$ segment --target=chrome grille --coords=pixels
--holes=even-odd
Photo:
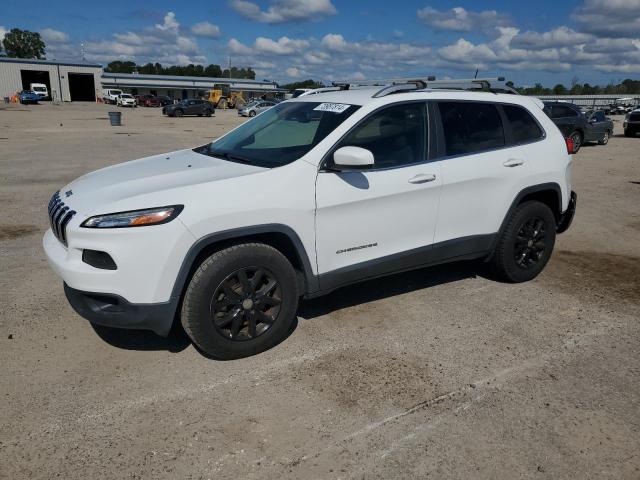
[[[75,211],[70,209],[61,199],[58,191],[52,197],[48,205],[48,212],[51,229],[58,240],[66,246],[67,246],[66,230],[66,226],[76,213]]]

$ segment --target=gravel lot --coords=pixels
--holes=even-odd
[[[241,121],[233,111],[218,112],[214,118],[163,118],[158,109],[125,110],[123,127],[109,128],[106,112],[115,108],[93,104],[0,106],[0,198],[4,213],[0,223],[0,297],[2,304],[0,348],[0,479],[51,478],[255,479],[284,478],[639,479],[640,471],[640,138],[622,138],[620,121],[608,146],[585,146],[574,159],[574,183],[578,196],[578,213],[571,229],[559,237],[550,263],[538,280],[511,286],[485,278],[477,263],[462,263],[417,271],[350,287],[300,306],[298,327],[284,343],[261,355],[239,361],[219,362],[202,357],[179,331],[166,340],[148,333],[93,328],[67,305],[60,281],[47,266],[40,242],[47,225],[46,205],[52,193],[72,179],[97,168],[148,155],[203,144]]]

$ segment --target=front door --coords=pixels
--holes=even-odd
[[[316,228],[318,269],[322,288],[332,288],[343,283],[404,268],[408,258],[425,252],[432,244],[438,209],[441,180],[439,163],[426,162],[427,142],[427,110],[425,102],[413,102],[388,106],[368,116],[353,129],[333,148],[332,152],[343,146],[356,146],[370,150],[374,154],[375,163],[373,169],[348,172],[331,172],[332,156],[329,157],[327,167],[318,173],[316,188]]]

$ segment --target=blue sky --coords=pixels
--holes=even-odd
[[[147,2],[113,0],[89,6],[88,2],[76,0],[30,1],[27,16],[23,2],[3,0],[0,9],[0,35],[14,27],[39,31],[47,43],[47,58],[78,61],[83,43],[86,59],[105,64],[112,60],[158,61],[164,64],[209,63],[227,64],[229,55],[236,66],[253,66],[259,77],[283,81],[311,78],[323,80],[396,77],[435,74],[438,78],[471,76],[478,67],[481,76],[504,75],[519,85],[569,83],[576,77],[581,83],[604,84],[626,78],[640,79],[640,0],[541,0],[533,2],[428,0],[391,2],[386,0],[227,0],[176,2],[161,1]]]

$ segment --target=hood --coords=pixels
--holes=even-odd
[[[187,186],[218,181],[265,171],[265,168],[232,162],[196,153],[189,149],[153,156],[116,165],[92,172],[75,180],[61,189],[61,196],[69,206],[82,214],[93,214],[96,210],[104,211],[110,204],[153,193],[166,191]],[[152,207],[157,205],[137,205],[132,201],[131,209]],[[173,204],[176,200],[168,198],[165,204]]]

